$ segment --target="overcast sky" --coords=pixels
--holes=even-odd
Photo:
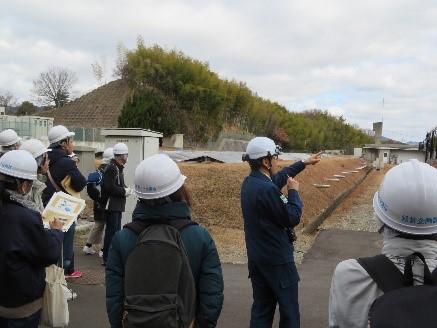
[[[112,70],[115,65],[116,47],[120,41],[127,49],[135,49],[138,34],[143,37],[146,47],[156,44],[167,50],[177,49],[192,58],[209,63],[210,69],[224,78],[245,82],[250,89],[262,97],[279,103],[291,111],[300,111],[317,108],[345,118],[347,123],[356,124],[361,128],[372,129],[372,123],[384,119],[383,135],[401,141],[422,141],[428,131],[437,126],[437,1],[375,0],[285,0],[281,1],[233,0],[214,1],[200,0],[73,0],[0,0],[0,91],[12,91],[20,102],[27,100],[36,102],[31,90],[40,73],[55,65],[74,71],[78,78],[74,91],[75,96],[80,96],[99,86],[90,66],[105,55],[108,63],[107,81],[113,80]]]

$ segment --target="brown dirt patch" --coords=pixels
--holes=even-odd
[[[192,211],[195,217],[203,217],[208,219],[212,226],[241,229],[243,228],[243,223],[240,204],[240,190],[242,181],[249,172],[248,163],[233,164],[203,163],[199,164],[180,163],[179,165],[183,174],[187,176],[186,184],[192,193],[193,201]],[[300,182],[299,192],[304,204],[301,229],[312,219],[316,216],[335,198],[365,174],[365,170],[358,170],[358,173],[347,174],[338,181],[327,181],[326,178],[332,178],[334,174],[341,174],[346,170],[352,170],[365,164],[361,159],[349,157],[323,159],[319,164],[308,167],[295,178]],[[331,188],[317,188],[312,184],[330,184]],[[281,161],[279,166],[284,167],[294,162]]]
[[[250,171],[247,163],[225,164],[207,162],[205,163],[178,163],[183,174],[187,176],[186,184],[192,195],[192,208],[193,218],[208,229],[213,237],[218,249],[222,262],[233,263],[246,263],[246,254],[243,225],[240,203],[240,190],[243,179]],[[302,232],[306,225],[323,212],[326,207],[345,190],[349,188],[358,180],[365,175],[367,169],[357,170],[359,173],[343,174],[347,170],[354,170],[359,167],[370,164],[361,159],[354,157],[339,157],[335,158],[323,158],[319,164],[308,167],[295,178],[301,183],[299,192],[304,205],[301,223],[296,229],[298,240],[295,245],[296,255],[296,260],[299,261],[314,239],[316,234],[308,235]],[[382,177],[385,170],[378,173],[368,175],[376,178],[375,182],[369,182],[369,176],[344,202],[344,211],[358,203],[363,202],[362,195],[367,184],[379,183],[378,177]],[[88,232],[81,232],[76,239],[76,244],[84,246]],[[330,181],[325,179],[333,178],[334,174],[340,174],[346,176],[338,181]],[[330,184],[331,188],[317,188],[313,184]],[[280,168],[289,165],[294,161],[280,161]],[[331,216],[338,212],[337,219],[341,214],[341,210],[336,210]],[[92,202],[86,206],[92,212]]]
[[[248,163],[229,164],[207,163],[179,163],[182,173],[187,176],[186,184],[191,191],[193,200],[192,211],[195,219],[200,217],[207,225],[217,245],[222,261],[236,263],[244,262],[246,253],[242,217],[240,203],[240,190],[242,181],[249,172]],[[349,188],[366,173],[366,169],[358,170],[358,173],[344,174],[345,170],[353,170],[364,165],[369,164],[361,159],[353,157],[339,157],[337,158],[325,158],[317,165],[308,167],[295,178],[301,183],[299,192],[304,204],[304,208],[301,223],[296,230],[298,237],[298,243],[310,244],[314,237],[303,234],[302,229],[325,209],[331,201],[338,197],[343,191]],[[346,176],[338,181],[329,181],[325,178],[333,178],[334,173]],[[330,184],[331,188],[316,188],[313,184]],[[281,161],[279,166],[284,167],[294,162],[291,161]]]

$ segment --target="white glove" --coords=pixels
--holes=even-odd
[[[131,195],[132,195],[133,192],[131,188],[127,187],[126,189],[125,187],[125,196],[127,197]]]

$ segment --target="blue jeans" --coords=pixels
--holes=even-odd
[[[280,319],[279,328],[300,328],[300,319],[298,299],[298,285],[299,277],[294,262],[275,265],[267,265],[258,263],[253,261],[249,261],[248,266],[253,292],[253,304],[251,310],[250,328],[263,328],[272,327],[275,310],[277,303],[279,306]]]
[[[63,247],[63,266],[65,273],[70,274],[74,272],[74,240],[76,223],[73,223],[69,229],[67,230],[69,231],[64,232]],[[59,264],[61,264],[61,259],[58,260]]]
[[[104,239],[103,256],[103,262],[106,263],[108,255],[108,253],[112,240],[112,239],[116,232],[120,230],[121,228],[121,222],[122,212],[111,211],[107,211],[106,210],[105,215],[106,226]]]
[[[11,319],[1,318],[0,316],[0,328],[38,328],[39,320],[40,322],[41,312],[41,308],[40,310],[26,318],[15,319]]]

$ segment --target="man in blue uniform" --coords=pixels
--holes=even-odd
[[[311,156],[304,161],[299,161],[279,171],[277,162],[280,149],[271,139],[264,137],[256,137],[250,141],[243,157],[243,161],[248,161],[251,169],[250,174],[244,179],[241,190],[241,204],[244,222],[249,274],[252,283],[253,295],[253,302],[251,313],[250,327],[271,327],[277,303],[279,304],[280,320],[280,327],[300,328],[300,320],[298,298],[298,285],[299,277],[295,264],[293,254],[294,250],[293,243],[295,239],[294,228],[300,221],[302,210],[302,203],[298,193],[299,183],[293,178],[308,165],[314,165],[320,161],[321,152]],[[280,191],[286,185],[288,192],[287,197]]]

